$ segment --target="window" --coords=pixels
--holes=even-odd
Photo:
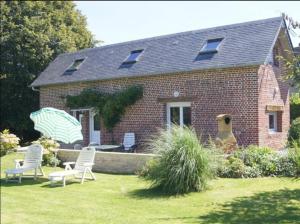
[[[268,128],[270,132],[276,132],[277,130],[277,113],[275,112],[270,112],[268,116],[269,122],[269,128]]]
[[[74,110],[76,111],[72,111],[72,115],[81,123],[82,122],[83,112],[82,111]]]
[[[220,44],[222,40],[222,38],[218,38],[220,39],[215,39],[207,40],[207,41],[203,47],[202,48],[200,52],[201,53],[216,53],[218,50]]]
[[[79,68],[85,59],[83,58],[81,59],[76,59],[72,64],[65,72],[64,74],[72,74],[72,72],[73,72],[79,69]]]
[[[140,56],[143,51],[143,49],[139,50],[136,50],[131,52],[130,54],[123,63],[133,63],[137,62]]]
[[[175,102],[173,103],[168,103],[167,106],[167,124],[170,128],[173,123],[182,127],[185,125],[186,126],[191,126],[191,103],[189,102]]]

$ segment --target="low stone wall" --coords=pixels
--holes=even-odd
[[[152,154],[130,153],[105,152],[104,152],[98,151],[96,153],[93,169],[93,171],[98,172],[110,173],[129,174],[133,174],[142,169],[146,162],[155,157],[156,155]],[[57,154],[58,158],[64,162],[76,161],[77,158],[80,151],[78,150],[64,149],[60,149]]]

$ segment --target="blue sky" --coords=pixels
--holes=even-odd
[[[103,45],[122,42],[173,33],[224,25],[279,16],[281,12],[285,12],[300,23],[300,2],[291,2],[287,1],[277,2],[197,2],[187,2],[189,1],[180,2],[95,2],[81,1],[76,3],[78,9],[87,17],[88,27],[98,40],[104,41]],[[295,46],[299,44],[300,37],[292,37]],[[298,36],[300,35],[298,28]]]

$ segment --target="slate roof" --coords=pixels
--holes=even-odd
[[[144,76],[159,74],[167,74],[176,72],[228,67],[256,65],[268,63],[272,49],[280,28],[284,22],[281,17],[277,17],[268,19],[204,29],[138,40],[81,50],[77,52],[61,54],[47,67],[31,85],[36,87],[45,85],[97,80],[131,77]],[[217,38],[224,38],[220,45],[219,52],[214,54],[210,58],[209,55],[199,57],[199,52],[208,39],[214,39]],[[138,62],[126,66],[122,66],[122,62],[127,58],[131,51],[141,49],[145,49]],[[85,57],[86,58],[78,70],[69,75],[63,75],[66,69],[71,65],[74,60]]]

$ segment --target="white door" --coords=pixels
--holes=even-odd
[[[170,127],[171,127],[172,124],[176,124],[182,127],[185,125],[186,126],[190,126],[191,124],[191,103],[189,102],[173,102],[167,104],[167,126]]]
[[[92,142],[96,143],[100,145],[101,144],[100,137],[100,118],[99,114],[97,114],[92,111],[90,111],[90,142]]]

